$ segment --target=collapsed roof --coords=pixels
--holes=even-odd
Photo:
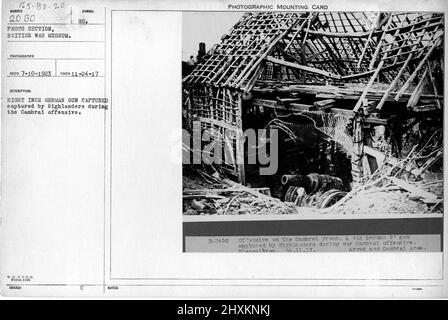
[[[287,84],[307,84],[369,82],[379,81],[392,84],[385,92],[387,97],[398,83],[402,85],[395,98],[400,98],[422,75],[432,77],[430,65],[428,59],[434,51],[442,47],[444,24],[444,15],[437,13],[376,13],[352,12],[306,12],[302,13],[266,12],[246,13],[228,34],[223,35],[220,43],[214,46],[184,81],[186,87],[209,86],[222,87],[250,92],[259,81]]]

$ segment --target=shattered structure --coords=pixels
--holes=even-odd
[[[404,172],[417,181],[426,169],[443,157],[443,146],[435,140],[442,139],[443,103],[443,58],[444,14],[432,13],[297,12],[257,12],[245,14],[228,33],[222,36],[221,43],[214,45],[190,74],[183,79],[186,115],[185,122],[200,121],[202,129],[213,128],[217,135],[232,131],[233,135],[226,134],[223,147],[231,150],[232,156],[220,167],[242,184],[258,184],[255,180],[251,181],[251,167],[247,165],[245,147],[242,135],[246,128],[276,128],[283,131],[278,182],[284,174],[298,174],[307,175],[315,172],[339,177],[347,187],[346,191],[361,183],[386,166],[395,178],[400,178]]]

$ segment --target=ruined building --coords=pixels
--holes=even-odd
[[[396,164],[416,145],[435,136],[442,137],[443,105],[443,54],[444,14],[429,13],[297,12],[257,12],[245,14],[221,40],[208,51],[190,74],[183,79],[185,122],[200,121],[202,128],[213,128],[217,135],[227,130],[235,133],[226,137],[223,147],[231,150],[232,156],[220,167],[242,184],[269,186],[274,188],[283,175],[294,173],[306,174],[319,173],[340,177],[348,189],[374,172],[386,162]],[[247,149],[241,136],[246,128],[275,128],[281,130],[279,173],[269,181],[254,174],[252,166],[247,164]],[[418,174],[419,166],[415,164],[403,170]],[[439,160],[443,152],[435,147],[436,153],[435,161]],[[427,162],[419,162],[420,166],[427,166]]]

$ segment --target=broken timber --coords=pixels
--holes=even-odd
[[[401,188],[411,193],[411,195],[417,197],[421,198],[423,202],[428,203],[437,203],[440,199],[434,194],[426,191],[407,182],[397,178],[393,177],[388,177],[386,178],[392,181],[392,182]]]
[[[365,124],[388,124],[391,115],[397,115],[396,104],[409,107],[409,113],[431,112],[443,109],[443,97],[434,78],[441,74],[432,71],[439,66],[433,61],[440,58],[444,35],[444,15],[430,12],[415,13],[393,12],[380,15],[379,20],[373,21],[363,12],[250,12],[245,14],[221,40],[203,58],[183,81],[184,88],[189,94],[189,111],[201,121],[202,128],[212,128],[220,132],[231,130],[236,136],[225,143],[232,146],[232,162],[226,170],[237,176],[240,182],[245,183],[244,144],[237,141],[242,137],[243,117],[247,107],[273,108],[291,112],[318,111],[345,114],[352,117],[364,105],[369,113],[374,107],[379,115],[375,117],[365,114],[359,121]],[[357,142],[354,146],[357,156],[363,156],[363,147]],[[356,135],[362,135],[362,124],[359,130]]]

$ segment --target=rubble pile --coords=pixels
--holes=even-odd
[[[421,141],[413,146],[406,155],[398,159],[388,156],[381,155],[383,164],[372,174],[366,177],[362,183],[351,191],[327,212],[332,213],[418,213],[443,213],[443,138],[437,136],[438,131],[435,131],[426,142]]]
[[[199,170],[194,172],[188,172],[184,174],[183,185],[183,213],[186,215],[235,215],[252,214],[256,215],[279,214],[295,214],[299,213],[299,208],[292,203],[283,202],[276,198],[270,197],[270,192],[268,188],[249,188],[234,182],[227,179],[220,179],[217,175],[213,176],[206,173],[203,171]]]
[[[183,127],[192,133],[184,149],[192,156],[203,150],[206,159],[224,154],[225,161],[217,161],[196,171],[193,178],[184,174],[183,206],[185,215],[223,215],[310,214],[385,214],[442,213],[443,209],[444,27],[444,14],[428,12],[383,12],[370,15],[363,12],[342,13],[338,12],[247,12],[198,62],[194,69],[182,80],[183,94]],[[268,164],[260,161],[261,150],[269,150],[269,165],[276,154],[276,171],[268,176],[259,173]],[[195,135],[206,133],[194,151],[189,148]],[[250,135],[255,142],[248,144]]]
[[[219,194],[212,194],[214,190],[208,190],[208,193],[201,195],[193,195],[195,199],[189,199],[184,196],[184,215],[246,215],[289,214],[295,214],[299,213],[298,207],[293,204],[279,201],[272,201],[261,198],[243,191],[236,191],[230,188],[230,191],[220,191]]]
[[[347,201],[345,204],[327,212],[334,214],[411,214],[429,213],[427,205],[410,196],[408,193],[401,191],[381,191],[376,188],[376,189],[361,193]]]

